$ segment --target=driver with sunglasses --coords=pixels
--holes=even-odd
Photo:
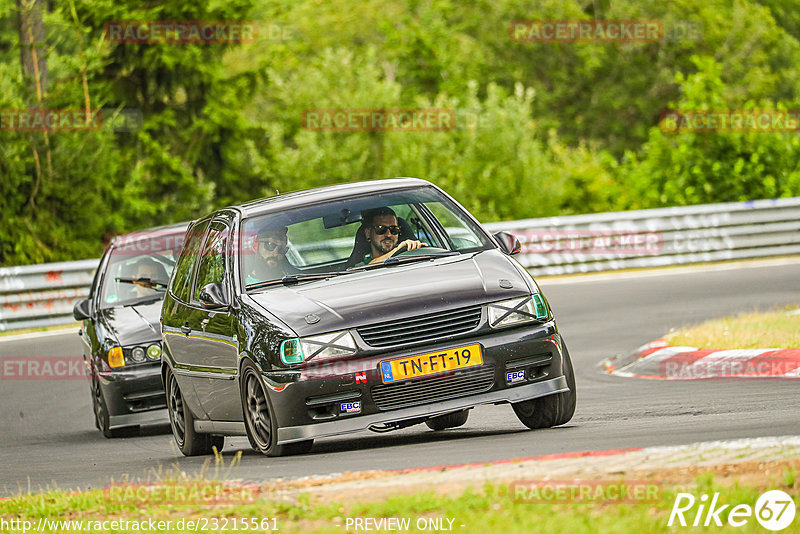
[[[370,245],[371,253],[366,255],[360,265],[365,265],[382,261],[403,250],[413,250],[428,245],[418,240],[404,240],[398,244],[399,236],[401,232],[395,212],[389,206],[366,211],[362,215],[363,224],[365,235]]]
[[[286,275],[297,274],[297,270],[289,262],[285,256],[288,250],[287,227],[262,229],[256,236],[256,258],[251,273],[247,276],[246,283],[249,284],[281,278]]]

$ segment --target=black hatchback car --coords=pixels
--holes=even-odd
[[[470,409],[478,405],[510,403],[521,422],[532,429],[562,425],[571,419],[576,403],[575,382],[570,357],[547,302],[533,278],[511,255],[519,252],[519,242],[509,233],[488,234],[473,216],[439,188],[424,180],[405,178],[340,185],[288,194],[220,210],[192,224],[170,281],[161,316],[164,351],[162,370],[173,434],[184,455],[203,454],[222,447],[225,435],[247,435],[253,448],[272,456],[310,451],[314,439],[367,429],[383,432],[423,422],[436,431],[465,424]]]
[[[161,306],[168,279],[181,248],[188,224],[184,223],[116,236],[110,243],[100,261],[88,297],[76,303],[73,312],[75,319],[83,323],[79,335],[84,343],[84,361],[91,377],[91,392],[95,425],[107,438],[134,435],[142,424],[164,424],[168,421],[160,372],[161,352],[161,338],[159,325]]]

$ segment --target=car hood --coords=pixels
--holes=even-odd
[[[326,280],[274,287],[249,295],[255,302],[288,325],[300,336],[310,335],[435,312],[510,298],[531,293],[527,282],[508,257],[498,251],[490,250],[479,253],[381,268],[360,273],[345,275]]]
[[[98,317],[109,334],[114,336],[120,345],[125,346],[156,341],[160,339],[160,316],[162,301],[160,300],[155,302],[138,305],[111,308],[99,310]]]

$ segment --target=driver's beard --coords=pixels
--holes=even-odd
[[[381,239],[373,241],[373,247],[379,251],[381,255],[385,254],[391,251],[397,244],[395,240],[387,240]]]

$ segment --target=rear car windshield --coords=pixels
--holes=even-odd
[[[134,237],[124,236],[118,237],[110,251],[99,290],[99,309],[138,304],[163,299],[165,286],[159,284],[167,284],[177,258],[180,252],[184,237],[184,232],[168,232],[155,231],[147,235],[138,234]],[[131,283],[133,279],[146,279],[157,287],[149,287],[145,284]]]
[[[243,280],[245,286],[280,278],[286,274],[313,274],[319,272],[343,271],[369,262],[371,249],[362,229],[366,224],[362,217],[373,210],[389,208],[396,216],[397,243],[408,239],[421,241],[431,253],[464,253],[483,250],[492,246],[482,230],[454,203],[436,189],[428,187],[343,199],[245,219],[242,226],[240,249]],[[267,254],[261,247],[264,241],[280,253],[281,269],[261,269]]]

